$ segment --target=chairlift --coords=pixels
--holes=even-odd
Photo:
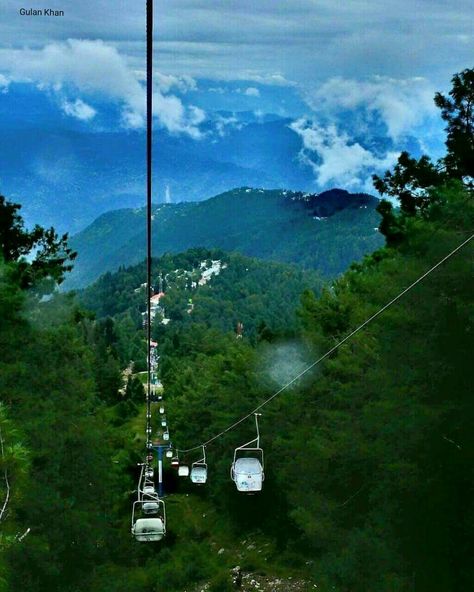
[[[238,492],[253,493],[261,491],[264,479],[264,454],[262,448],[260,448],[260,438],[258,420],[259,414],[255,413],[256,430],[257,434],[256,438],[235,449],[233,461],[230,471],[231,479],[235,482]]]
[[[166,511],[164,502],[160,500],[156,492],[152,481],[147,478],[147,470],[150,468],[142,464],[138,490],[138,498],[133,504],[132,508],[131,531],[136,540],[140,542],[151,542],[160,541],[164,536],[166,532]],[[151,519],[149,515],[155,515]]]
[[[179,465],[178,470],[178,476],[181,477],[188,477],[190,472],[189,467],[190,466],[184,465]]]
[[[148,517],[137,517],[137,515],[146,514],[144,507],[144,503],[141,501],[135,501],[133,505],[132,514],[132,525],[131,530],[132,534],[138,542],[157,542],[163,539],[166,533],[166,513],[164,501],[159,499],[155,503],[158,507],[157,513],[161,514],[152,518]]]
[[[168,449],[165,454],[166,457],[168,458],[172,458],[173,456],[173,451],[170,449]]]
[[[154,486],[150,481],[146,481],[142,491],[142,496],[155,497],[156,495],[156,491]]]
[[[165,441],[169,441],[169,432],[167,428],[166,431],[163,432],[163,440]]]
[[[207,480],[207,472],[208,472],[207,468],[205,448],[203,445],[203,456],[200,460],[193,463],[191,468],[190,477],[191,481],[196,484],[205,484]]]
[[[163,417],[161,420],[161,425],[162,427],[166,427],[167,426],[167,422],[166,418]]]
[[[176,457],[172,457],[171,463],[171,467],[177,469],[178,469],[179,465],[180,465],[179,458],[178,456],[174,456]]]

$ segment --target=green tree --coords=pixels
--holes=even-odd
[[[72,262],[77,254],[68,247],[68,234],[59,236],[53,228],[45,229],[37,225],[30,231],[25,229],[23,220],[19,213],[21,205],[6,201],[4,196],[0,196],[0,251],[5,262],[19,262],[17,270],[22,288],[29,288],[34,287],[44,294],[50,292],[56,284],[62,283],[66,273],[72,269]],[[31,261],[27,261],[26,256],[34,251],[34,256]]]
[[[442,160],[449,176],[465,181],[472,187],[474,176],[474,69],[466,69],[452,77],[452,86],[448,97],[440,93],[435,94],[435,103],[441,110],[441,116],[447,124],[445,129],[447,136],[446,142],[447,154]]]
[[[439,196],[435,189],[454,181],[462,182],[469,191],[473,190],[474,165],[474,69],[466,69],[452,77],[452,87],[447,97],[437,92],[434,99],[436,105],[441,109],[441,115],[446,124],[446,155],[434,164],[428,155],[424,155],[417,159],[412,157],[406,152],[402,152],[393,171],[387,170],[383,177],[373,175],[374,186],[381,194],[397,199],[400,205],[400,214],[395,213],[391,202],[382,199],[377,209],[383,217],[379,228],[389,244],[394,245],[401,242],[406,231],[406,217],[427,216],[427,210],[434,205]]]

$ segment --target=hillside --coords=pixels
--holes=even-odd
[[[160,276],[165,279],[162,284],[167,295],[160,300],[160,309],[170,321],[167,327],[159,323],[161,312],[153,327],[153,335],[159,339],[170,331],[193,331],[196,326],[234,335],[238,323],[243,323],[245,337],[253,342],[264,337],[293,334],[299,325],[296,313],[302,293],[307,289],[320,293],[323,283],[319,276],[312,270],[304,271],[296,266],[278,263],[269,263],[235,254],[229,254],[219,250],[202,249],[193,249],[179,255],[166,255],[154,260],[152,269],[153,285],[158,289]],[[113,273],[106,273],[90,286],[78,293],[78,299],[82,306],[95,313],[98,319],[113,318],[118,338],[117,351],[124,365],[133,359],[138,370],[144,365],[143,334],[142,324],[146,298],[142,284],[145,273],[145,262],[123,269]],[[212,274],[212,261],[216,270]]]
[[[380,216],[375,212],[376,198],[363,194],[350,194],[342,190],[333,190],[314,196],[289,191],[240,188],[198,203],[167,204],[155,206],[153,226],[153,251],[156,257],[166,252],[175,253],[194,247],[218,248],[268,260],[298,264],[303,267],[315,269],[324,276],[333,277],[345,270],[353,260],[359,260],[382,244],[382,239],[376,231]],[[67,288],[77,288],[88,284],[106,271],[116,270],[119,266],[137,263],[145,257],[145,209],[114,211],[103,215],[87,228],[72,238],[71,245],[79,253],[74,270],[66,284]]]

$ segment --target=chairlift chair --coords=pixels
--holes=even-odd
[[[143,490],[140,495],[142,503],[142,512],[147,515],[152,514],[157,514],[160,508],[158,495],[153,484],[150,482],[145,481],[145,486],[144,484]]]
[[[258,414],[255,414],[257,437],[243,445],[235,449],[233,461],[230,471],[231,479],[235,482],[238,492],[253,493],[261,491],[264,479],[264,454],[262,448],[260,448],[260,438],[258,422]]]
[[[190,472],[189,467],[190,466],[184,465],[179,465],[178,470],[178,476],[183,477],[188,477]]]
[[[170,449],[168,449],[165,454],[166,458],[172,458],[173,456],[173,451]]]
[[[160,405],[159,412],[160,414],[164,414],[165,413],[165,409],[163,405],[161,407]]]
[[[202,459],[193,463],[191,468],[190,477],[191,481],[196,484],[200,484],[201,485],[206,483],[207,479],[207,474],[208,472],[206,460],[205,448],[203,445],[203,455]]]
[[[163,440],[165,441],[169,441],[170,438],[168,428],[167,430],[163,432]]]
[[[158,505],[157,513],[161,514],[152,518],[148,517],[141,517],[141,513],[145,513],[143,501],[135,501],[133,505],[132,514],[132,523],[131,530],[132,534],[138,542],[157,542],[163,539],[166,533],[166,510],[163,500],[157,499],[155,503]],[[140,514],[140,518],[136,516]]]
[[[179,465],[180,465],[179,458],[176,456],[172,458],[171,463],[171,467],[177,469],[178,469]]]

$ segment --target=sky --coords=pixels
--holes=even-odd
[[[160,0],[155,0],[155,80],[154,111],[157,124],[171,134],[185,136],[196,142],[196,149],[206,136],[205,125],[216,110],[251,111],[257,114],[273,113],[293,119],[289,128],[302,139],[301,162],[312,169],[317,183],[370,189],[370,174],[390,167],[411,137],[418,137],[420,151],[439,152],[443,129],[432,99],[435,90],[448,90],[452,74],[472,65],[474,50],[474,3],[470,0]],[[93,126],[105,101],[120,109],[118,125],[126,129],[142,129],[144,122],[144,1],[130,0],[50,0],[48,8],[65,10],[65,17],[28,17],[19,15],[19,7],[42,9],[46,2],[2,0],[0,7],[0,93],[12,92],[16,83],[28,84],[55,97],[57,108],[66,116]]]

